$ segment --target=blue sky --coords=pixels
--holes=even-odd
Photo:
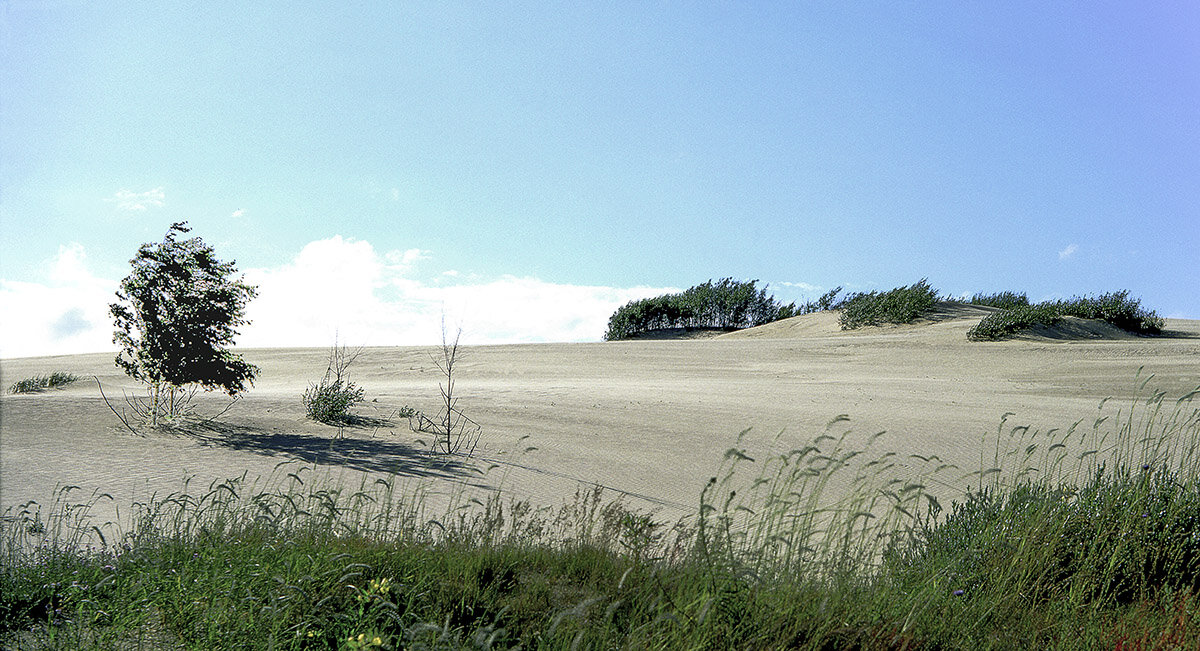
[[[1163,316],[1200,318],[1200,5],[1192,2],[816,3],[384,3],[109,2],[8,0],[0,3],[0,356],[112,349],[106,306],[139,243],[160,239],[170,223],[183,220],[260,286],[243,345],[328,345],[335,330],[352,343],[399,345],[432,342],[443,312],[464,326],[464,343],[598,340],[613,309],[625,301],[726,276],[767,282],[784,301],[811,299],[829,288],[885,289],[926,278],[943,293],[1018,290],[1038,299],[1128,289]]]

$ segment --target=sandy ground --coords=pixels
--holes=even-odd
[[[1153,375],[1148,387],[1176,396],[1200,386],[1200,321],[1168,320],[1169,337],[1130,337],[1087,322],[1072,322],[1066,330],[997,343],[969,343],[964,335],[987,309],[949,307],[920,324],[840,332],[834,314],[809,315],[746,331],[699,339],[465,347],[456,378],[460,408],[484,427],[473,461],[449,463],[426,455],[396,410],[405,405],[436,413],[440,376],[427,348],[376,348],[364,350],[351,375],[366,390],[365,425],[342,430],[305,420],[299,395],[324,372],[327,349],[244,350],[244,354],[263,370],[252,391],[216,421],[184,432],[129,433],[101,400],[94,375],[112,400],[138,387],[113,367],[111,354],[11,359],[0,362],[3,386],[32,375],[66,371],[88,378],[64,389],[0,398],[0,510],[35,500],[48,505],[57,486],[78,485],[77,499],[100,491],[114,498],[98,511],[100,520],[123,522],[134,501],[179,490],[187,477],[194,487],[232,476],[269,477],[281,462],[303,460],[347,483],[388,473],[447,492],[465,482],[553,506],[569,498],[580,485],[598,484],[667,520],[695,511],[701,490],[743,430],[750,430],[742,444],[752,456],[800,446],[821,433],[832,417],[847,414],[853,438],[886,431],[875,445],[902,454],[935,454],[965,470],[978,469],[982,437],[996,432],[1001,420],[1047,430],[1094,418],[1102,398],[1130,399],[1138,392],[1135,377]],[[218,395],[204,395],[197,400],[202,413],[216,413],[224,403]],[[959,489],[952,479],[940,489],[952,498]]]

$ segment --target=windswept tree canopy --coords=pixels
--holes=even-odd
[[[129,376],[156,386],[200,385],[207,390],[219,388],[232,396],[244,390],[259,370],[225,348],[233,344],[238,328],[249,323],[244,317],[245,304],[257,294],[255,288],[244,283],[233,262],[222,262],[216,258],[214,251],[198,237],[178,240],[177,235],[190,232],[185,222],[172,224],[161,242],[143,244],[131,262],[133,270],[121,283],[110,311],[115,321],[114,342],[122,347],[115,361]]]
[[[797,307],[793,304],[783,306],[767,293],[767,287],[756,288],[757,280],[742,281],[726,278],[714,283],[710,280],[680,293],[633,301],[618,309],[610,318],[605,338],[610,341],[629,338],[651,330],[671,328],[703,328],[738,329],[760,325],[795,315]]]

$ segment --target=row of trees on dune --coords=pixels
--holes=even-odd
[[[630,338],[653,330],[677,328],[704,328],[733,330],[761,325],[800,314],[829,308],[840,287],[822,297],[816,302],[806,304],[798,308],[795,303],[782,304],[769,294],[767,286],[757,287],[757,280],[738,281],[728,277],[715,282],[711,280],[681,292],[632,301],[617,310],[610,318],[604,338],[610,341]]]

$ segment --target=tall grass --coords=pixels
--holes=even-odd
[[[8,513],[0,540],[0,604],[5,644],[67,648],[305,648],[861,648],[1194,648],[1200,641],[1196,596],[1200,574],[1199,389],[1176,399],[1148,390],[1145,378],[1135,399],[1102,402],[1096,416],[1062,431],[1002,424],[981,442],[978,468],[967,472],[935,457],[886,451],[884,434],[863,438],[841,416],[805,445],[756,456],[740,438],[709,481],[697,480],[699,506],[694,516],[669,524],[587,488],[553,509],[491,496],[459,496],[440,508],[420,489],[405,489],[387,477],[347,488],[317,477],[311,468],[289,463],[263,483],[236,478],[138,503],[134,528],[119,540],[102,541],[69,490],[47,518],[31,506]]]

